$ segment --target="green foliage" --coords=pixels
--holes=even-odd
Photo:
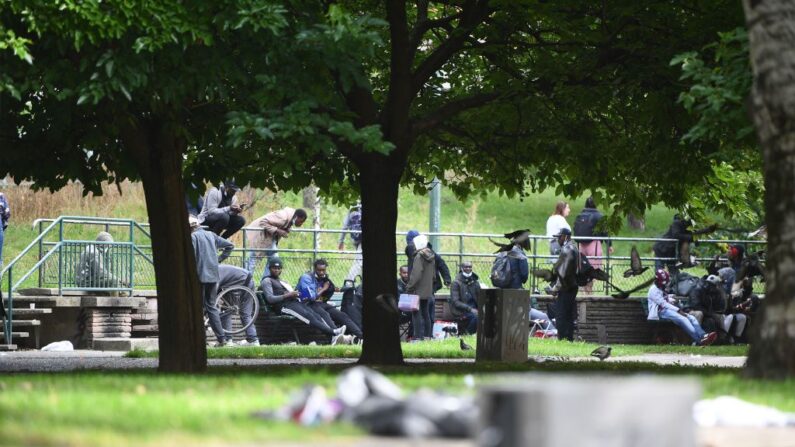
[[[692,198],[686,210],[688,214],[700,220],[708,209],[717,210],[740,225],[758,225],[764,218],[763,206],[764,184],[762,176],[761,155],[753,131],[753,126],[745,109],[745,100],[750,94],[752,75],[749,59],[748,37],[744,28],[740,27],[728,32],[718,32],[718,41],[705,46],[699,51],[690,51],[676,55],[670,63],[681,68],[681,80],[686,81],[690,88],[680,94],[678,101],[696,121],[682,138],[683,144],[692,147],[712,147],[720,149],[711,156],[709,164],[711,170],[705,174],[703,182],[691,186],[689,194]]]

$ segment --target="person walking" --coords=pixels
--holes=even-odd
[[[227,240],[244,226],[246,220],[239,214],[243,211],[243,206],[239,205],[236,194],[240,189],[233,180],[225,180],[219,188],[213,187],[207,191],[201,211],[198,218],[200,224],[209,227],[209,230]]]
[[[595,231],[599,221],[603,219],[603,214],[597,210],[593,197],[588,197],[585,203],[585,207],[575,219],[573,234],[574,237],[578,238],[578,247],[579,253],[585,255],[593,268],[600,269],[602,265],[603,248],[603,244],[601,240],[590,239],[590,237],[607,237],[608,233],[604,231]],[[587,294],[591,294],[593,282],[590,282],[583,287],[583,291]],[[613,250],[610,242],[608,240],[608,252],[612,254]]]
[[[219,311],[216,305],[218,283],[220,279],[219,268],[219,263],[224,261],[231,253],[234,247],[232,243],[212,232],[203,230],[197,218],[190,216],[189,221],[191,232],[191,240],[193,246],[198,278],[201,289],[203,307],[208,317],[210,326],[217,339],[217,346],[223,346],[228,345],[225,339],[225,333],[220,318]],[[218,256],[217,251],[222,249],[222,254]]]
[[[550,238],[550,255],[555,256],[559,255],[560,251],[560,247],[555,236],[559,233],[562,228],[572,229],[566,219],[570,213],[570,207],[568,203],[564,201],[557,201],[554,212],[548,219],[546,223],[546,236]]]
[[[413,266],[410,271],[409,281],[406,289],[409,294],[419,295],[420,301],[419,309],[412,314],[413,340],[432,339],[432,322],[430,318],[430,305],[432,305],[433,291],[433,284],[436,273],[435,253],[428,246],[428,237],[419,233],[412,241],[415,249]]]
[[[256,251],[251,252],[247,265],[248,270],[254,272],[258,263],[264,258],[268,258],[275,255],[280,239],[288,237],[293,227],[301,227],[307,219],[307,214],[305,210],[286,207],[282,209],[266,214],[253,221],[246,229],[246,235],[247,247]]]

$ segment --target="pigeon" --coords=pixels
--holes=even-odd
[[[639,275],[646,271],[650,267],[643,267],[641,261],[637,248],[633,245],[631,249],[630,262],[630,269],[626,270],[622,275],[626,278]]]
[[[463,338],[460,338],[460,349],[465,351],[474,349],[471,347],[473,346],[471,346],[466,343],[465,343]]]
[[[601,362],[610,357],[612,348],[610,347],[612,346],[601,346],[597,348],[589,355],[599,358]]]
[[[626,291],[622,290],[614,285],[610,284],[616,289],[620,292],[612,294],[612,297],[616,299],[624,299],[628,298],[631,294],[649,286],[655,281],[654,276],[643,283],[630,290]]]

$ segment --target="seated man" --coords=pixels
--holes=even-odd
[[[75,267],[75,282],[78,287],[89,288],[103,288],[112,289],[128,287],[127,283],[119,278],[111,272],[106,263],[106,256],[114,240],[108,232],[101,231],[95,240],[104,244],[92,244],[87,246],[81,255]]]
[[[398,295],[405,294],[407,293],[406,289],[408,284],[409,276],[409,269],[408,265],[404,265],[399,267],[399,276],[397,279],[397,287]],[[406,324],[411,322],[411,313],[407,312],[401,312],[400,319],[400,324]],[[408,333],[411,334],[411,330],[409,329]]]
[[[268,274],[261,279],[260,288],[264,293],[266,302],[277,312],[294,317],[306,324],[319,330],[330,337],[332,346],[344,340],[344,329],[329,324],[299,299],[299,293],[292,288],[288,283],[280,279],[282,264],[278,258],[271,258],[268,264]]]
[[[329,326],[336,327],[338,326],[346,328],[349,333],[361,341],[363,335],[360,328],[356,324],[349,316],[338,309],[334,306],[325,302],[335,293],[335,287],[333,283],[327,275],[327,261],[323,259],[319,259],[314,262],[314,270],[303,274],[300,278],[296,289],[302,302],[304,303],[324,320]]]
[[[728,333],[728,328],[731,324],[732,320],[726,316],[727,302],[726,295],[721,284],[720,278],[716,275],[709,275],[705,278],[700,279],[689,295],[690,314],[694,316],[705,330],[712,331],[722,330]]]
[[[472,262],[466,261],[461,262],[461,270],[452,283],[450,287],[450,309],[452,314],[455,319],[461,322],[462,334],[472,334],[476,333],[478,320],[477,315],[477,295],[480,288],[479,278],[477,274],[473,272]]]
[[[203,225],[208,227],[214,233],[226,239],[228,239],[245,225],[245,220],[240,214],[244,208],[238,204],[236,194],[240,189],[233,180],[226,180],[219,188],[213,187],[207,191],[201,211],[198,216],[199,222]]]
[[[654,284],[650,287],[648,295],[648,320],[655,320],[664,319],[672,322],[684,330],[696,345],[706,346],[712,344],[718,336],[716,332],[705,333],[694,316],[685,313],[672,303],[673,297],[666,297],[664,291],[670,280],[670,276],[667,271],[658,268],[656,275]]]
[[[224,264],[220,264],[218,268],[220,278],[218,284],[218,292],[220,293],[229,288],[236,286],[242,286],[247,287],[254,292],[255,288],[251,273],[242,268]],[[251,320],[253,316],[246,312],[251,310],[250,294],[244,295],[248,302],[241,302],[239,312],[240,319],[243,324],[248,324]],[[240,343],[241,345],[258,346],[260,345],[254,323],[246,328],[246,341]],[[221,322],[224,330],[228,331],[232,329],[231,315],[221,315]],[[231,336],[225,334],[224,341],[225,345],[231,344],[232,340]]]

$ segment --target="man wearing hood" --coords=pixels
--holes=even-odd
[[[107,288],[114,289],[128,286],[125,282],[120,279],[109,270],[106,263],[107,261],[105,257],[114,241],[112,237],[109,233],[103,231],[98,233],[96,240],[99,244],[89,244],[81,255],[75,268],[75,282],[78,287],[87,288]]]
[[[559,339],[566,339],[573,342],[574,336],[574,323],[577,317],[576,296],[578,291],[578,287],[576,278],[579,260],[579,252],[576,245],[571,239],[572,231],[563,227],[557,236],[558,242],[561,247],[559,257],[553,268],[557,280],[550,290],[551,295],[557,295],[555,316]]]
[[[206,193],[201,211],[198,216],[199,223],[208,227],[214,233],[219,235],[225,239],[228,239],[245,225],[245,220],[240,214],[243,209],[238,203],[236,194],[240,189],[233,180],[226,180],[219,188],[214,187],[209,189]]]
[[[479,278],[477,274],[473,272],[473,268],[472,263],[468,261],[461,262],[461,270],[452,283],[450,289],[450,309],[454,318],[462,323],[463,330],[462,333],[467,334],[472,334],[476,332],[477,328],[477,295],[480,288]]]
[[[191,238],[202,297],[204,310],[208,317],[210,326],[216,337],[218,346],[226,346],[225,333],[221,323],[219,311],[216,304],[218,283],[220,279],[219,268],[219,263],[223,262],[231,253],[234,247],[232,243],[212,232],[203,230],[197,218],[189,216],[189,224],[192,232]],[[218,250],[222,250],[222,254],[218,256]]]
[[[413,260],[413,266],[410,271],[409,281],[407,287],[407,293],[418,295],[420,299],[419,310],[412,312],[413,340],[420,340],[424,338],[430,339],[432,336],[432,322],[430,319],[430,305],[432,305],[433,291],[433,283],[436,272],[435,254],[428,246],[428,241],[427,236],[420,234],[413,238],[413,244],[416,251]]]

